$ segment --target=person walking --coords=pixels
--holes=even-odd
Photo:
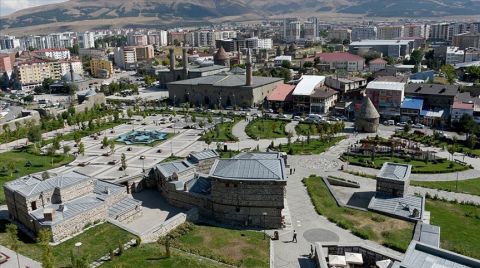
[[[298,243],[297,242],[297,234],[295,230],[293,230],[293,235],[292,242]]]

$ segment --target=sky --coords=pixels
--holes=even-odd
[[[67,0],[0,0],[0,14],[1,16],[10,14],[18,10],[41,5],[43,5],[52,3],[63,2]]]

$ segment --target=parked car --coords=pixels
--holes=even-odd
[[[288,117],[284,114],[279,114],[278,117],[280,119],[287,119]]]
[[[389,126],[395,125],[395,124],[394,120],[385,120],[383,124]]]
[[[419,129],[423,129],[424,127],[425,126],[419,123],[416,124],[415,125],[414,123],[413,128]]]
[[[405,122],[400,122],[396,124],[397,126],[402,127],[406,126],[408,124]]]

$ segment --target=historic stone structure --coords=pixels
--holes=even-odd
[[[192,154],[186,159],[194,160],[194,173],[190,166],[183,161],[158,164],[150,174],[157,182],[158,189],[170,204],[184,208],[197,207],[201,216],[212,218],[222,223],[245,226],[253,226],[271,228],[281,228],[283,224],[283,217],[282,212],[284,205],[286,178],[284,157],[277,153],[243,153],[231,159],[218,159],[218,153],[210,151],[206,151]]]
[[[379,125],[380,116],[375,107],[371,101],[367,96],[364,96],[360,110],[356,116],[355,129],[360,132],[364,132],[373,133],[377,132]]]
[[[40,176],[29,176],[9,182],[4,185],[4,190],[9,213],[11,218],[17,221],[36,234],[42,229],[50,229],[52,233],[52,242],[58,242],[81,231],[87,226],[104,221],[109,218],[121,222],[128,222],[141,214],[141,202],[133,199],[127,195],[126,187],[85,176],[77,173],[72,172],[62,175],[43,180]]]

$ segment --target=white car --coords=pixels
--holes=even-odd
[[[423,129],[424,127],[425,126],[419,123],[416,124],[415,125],[414,123],[413,128],[419,129]]]

